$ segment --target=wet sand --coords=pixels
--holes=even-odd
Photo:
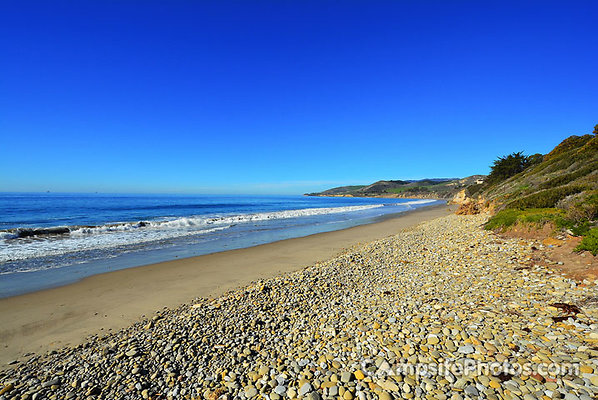
[[[89,335],[99,335],[127,327],[144,316],[148,316],[165,307],[172,308],[188,302],[198,297],[213,297],[261,278],[267,278],[293,271],[333,257],[341,251],[359,243],[364,243],[396,234],[404,229],[424,221],[447,215],[451,211],[445,204],[403,213],[380,222],[347,229],[280,241],[254,247],[211,254],[111,272],[86,278],[73,284],[8,298],[0,300],[0,344],[0,366],[17,359],[23,360],[25,353],[42,353],[83,343]]]

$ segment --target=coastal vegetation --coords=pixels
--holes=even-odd
[[[573,235],[583,237],[578,250],[588,250],[594,254],[598,253],[598,241],[595,232],[598,222],[598,124],[591,134],[569,136],[547,154],[535,154],[527,155],[522,150],[498,157],[492,162],[489,176],[475,175],[460,179],[386,180],[381,180],[369,185],[343,186],[308,195],[319,196],[392,197],[452,199],[462,205],[458,214],[478,213],[485,208],[492,209],[494,214],[485,225],[486,229],[503,231],[519,225],[541,230],[548,224],[556,231],[564,230]]]
[[[577,250],[587,250],[596,255],[598,251],[598,228],[596,228],[598,217],[598,149],[597,124],[593,133],[580,136],[572,136],[566,139],[547,154],[527,156],[521,151],[497,158],[491,167],[491,172],[483,185],[473,185],[467,188],[466,193],[469,198],[474,199],[479,203],[492,204],[497,211],[485,225],[486,229],[505,230],[515,225],[525,225],[539,227],[550,224],[557,230],[567,230],[571,235],[584,236]]]
[[[540,163],[544,157],[540,154],[536,154],[529,156],[524,155],[523,152],[515,152],[506,156],[500,157],[495,161],[491,167],[491,172],[485,181],[489,184],[503,181],[523,171],[533,165]]]
[[[581,251],[587,251],[591,252],[594,256],[598,255],[598,228],[594,228],[589,230],[587,235],[585,235],[576,250]]]
[[[538,209],[526,209],[528,210],[510,209],[502,210],[492,217],[485,225],[486,228],[491,230],[508,228],[520,224],[528,224],[540,227],[548,223],[552,223],[556,226],[565,226],[566,224],[563,211],[555,208],[542,208]]]

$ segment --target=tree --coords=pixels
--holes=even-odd
[[[595,126],[593,132],[593,134],[598,135],[598,124],[596,125]]]
[[[530,164],[530,159],[521,152],[513,152],[515,153],[500,157],[494,161],[491,167],[491,171],[487,179],[487,183],[494,183],[505,180],[525,170]]]
[[[528,156],[527,157],[527,167],[530,167],[534,165],[538,164],[543,161],[544,155],[543,155],[539,153],[538,153]]]

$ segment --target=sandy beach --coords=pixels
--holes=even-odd
[[[112,334],[93,337],[81,345],[30,358],[0,372],[0,395],[5,399],[82,398],[247,400],[251,399],[362,400],[437,399],[593,399],[598,393],[598,332],[597,281],[577,282],[550,268],[533,262],[540,244],[533,241],[503,238],[481,228],[488,215],[461,216],[449,215],[423,222],[395,235],[354,246],[326,259],[337,247],[398,230],[409,224],[404,217],[356,229],[262,246],[270,251],[238,250],[237,270],[231,264],[236,256],[223,254],[200,258],[212,261],[211,273],[220,285],[210,288],[185,272],[197,259],[115,273],[116,281],[107,274],[62,289],[34,294],[30,298],[78,288],[87,308],[80,318],[92,327],[97,320],[84,317],[107,306],[110,298],[119,298],[120,308],[193,296],[200,289],[215,297],[198,298],[174,308],[148,313],[146,318]],[[238,266],[266,263],[272,259],[279,266],[239,275]],[[447,207],[410,214],[410,223],[445,213]],[[58,320],[52,326],[39,325],[39,332],[67,335]],[[303,268],[297,264],[298,255],[313,247],[308,260],[323,259]],[[3,305],[3,322],[20,316],[15,312]],[[77,319],[65,312],[60,315],[73,328]],[[35,328],[22,330],[33,341]],[[248,284],[241,284],[256,274],[263,276]],[[180,294],[159,294],[166,287]],[[100,286],[106,291],[105,296],[93,288]],[[158,283],[145,275],[164,278]],[[238,285],[242,285],[221,295],[216,294]],[[74,304],[63,303],[73,311]],[[28,310],[20,308],[21,318]],[[109,291],[110,284],[120,289]]]
[[[13,297],[0,300],[0,313],[2,320],[0,327],[0,364],[5,365],[29,353],[42,353],[83,343],[89,335],[100,335],[126,327],[145,316],[150,316],[165,307],[173,308],[199,297],[212,297],[259,279],[267,278],[297,270],[332,257],[345,248],[389,236],[418,223],[445,215],[449,212],[447,206],[434,206],[401,214],[377,223],[247,248],[106,273],[90,277],[69,285]]]
[[[467,1],[297,2],[115,1],[3,2],[2,81],[0,164],[0,400],[598,400],[598,154],[596,21],[598,2]]]

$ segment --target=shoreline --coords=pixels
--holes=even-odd
[[[377,195],[362,196],[358,196],[351,194],[330,194],[326,195],[314,194],[304,194],[304,196],[309,197],[315,197],[346,198],[377,198],[375,199],[384,198],[389,198],[412,199],[423,199],[427,200],[450,201],[454,196],[452,195],[445,198],[440,198],[433,194],[429,195],[423,194],[404,196],[398,193],[381,193]]]
[[[0,341],[3,347],[0,353],[0,364],[4,365],[29,353],[41,353],[83,343],[88,336],[106,334],[128,326],[142,318],[164,308],[173,308],[199,297],[214,297],[258,279],[264,279],[295,271],[320,261],[330,259],[346,248],[383,238],[424,221],[447,215],[450,209],[445,205],[426,207],[385,217],[381,221],[345,229],[279,241],[242,249],[232,250],[98,274],[67,285],[0,299],[0,314],[4,318],[0,331]]]
[[[108,272],[230,250],[250,247],[282,240],[342,229],[377,222],[387,217],[418,208],[445,203],[437,200],[393,200],[375,199],[351,201],[325,199],[320,201],[297,200],[297,196],[279,199],[293,205],[289,210],[266,210],[259,206],[252,211],[233,211],[219,217],[217,212],[227,208],[231,200],[224,197],[222,205],[216,205],[215,211],[199,215],[160,217],[153,215],[138,218],[132,215],[121,215],[119,210],[112,219],[122,222],[105,222],[106,216],[100,217],[96,224],[79,220],[67,225],[30,228],[17,228],[0,231],[0,236],[4,235],[0,252],[2,267],[0,283],[0,298],[6,298],[71,284],[90,276]],[[211,203],[209,199],[198,198],[197,201]],[[17,236],[30,239],[13,241]],[[248,197],[240,203],[255,201]],[[160,208],[157,214],[169,214]],[[105,235],[113,229],[115,234]],[[398,207],[384,207],[388,205],[398,205]],[[256,205],[261,204],[261,200],[256,200]],[[174,203],[181,200],[173,198]],[[303,216],[307,218],[294,220]]]
[[[178,307],[160,310],[113,334],[92,336],[82,345],[24,359],[20,363],[0,371],[1,391],[8,398],[55,398],[232,399],[365,400],[407,398],[461,399],[466,398],[542,398],[591,399],[598,395],[598,306],[596,302],[598,282],[580,284],[542,265],[532,265],[535,241],[503,238],[481,228],[489,215],[449,215],[428,220],[393,235],[353,246],[327,259],[284,274],[257,280],[213,298],[197,298]],[[384,223],[373,225],[378,235]]]
[[[598,283],[581,285],[545,266],[529,264],[535,253],[533,240],[501,238],[481,227],[489,215],[451,215],[429,220],[396,234],[350,247],[331,258],[285,274],[256,280],[214,298],[197,298],[178,307],[161,310],[111,334],[91,336],[82,345],[23,359],[21,363],[0,371],[1,392],[8,398],[53,398],[234,399],[365,400],[407,398],[461,399],[466,398],[542,398],[591,399],[598,395],[598,307],[596,302]],[[374,226],[378,234],[383,223]]]

